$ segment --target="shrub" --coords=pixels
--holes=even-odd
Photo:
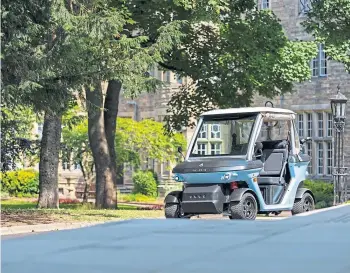
[[[39,173],[32,169],[22,169],[24,170],[13,171],[9,171],[1,175],[1,183],[2,191],[8,192],[11,196],[22,197],[29,197],[39,193]]]
[[[147,203],[156,201],[156,198],[153,196],[148,196],[138,193],[136,194],[118,194],[118,201],[130,202],[134,202]]]
[[[316,201],[316,208],[318,209],[332,206],[333,204],[333,199],[334,195],[333,188],[333,184],[327,182],[321,181],[315,181],[307,180],[304,182],[304,186],[312,191],[315,197]]]
[[[148,196],[153,196],[153,197],[157,196],[157,183],[152,172],[148,171],[137,171],[133,177],[134,191],[134,193],[139,193]]]

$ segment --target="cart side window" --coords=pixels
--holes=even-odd
[[[246,155],[250,138],[255,120],[256,116],[251,117],[243,117],[212,119],[204,120],[199,130],[190,155],[191,157],[208,156],[214,156],[233,155],[242,156]]]
[[[263,123],[261,129],[258,141],[262,142],[267,141],[288,140],[290,139],[290,135],[291,121],[289,120],[281,120],[275,121],[271,120],[271,121]]]

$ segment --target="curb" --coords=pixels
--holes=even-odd
[[[26,225],[7,227],[1,227],[1,234],[2,236],[7,235],[11,235],[27,233],[45,232],[72,229],[82,228],[83,227],[87,227],[99,224],[103,224],[103,222],[94,222],[90,223],[58,223],[48,224],[30,225]]]
[[[292,217],[302,217],[312,215],[318,213],[327,211],[332,210],[343,207],[348,206],[350,206],[350,204],[341,204],[343,205],[334,206],[326,208],[321,209],[317,209],[309,212],[305,212],[300,214],[295,215]]]

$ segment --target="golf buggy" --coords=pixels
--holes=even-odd
[[[297,133],[295,121],[295,113],[289,110],[270,107],[253,107],[232,109],[214,110],[206,112],[201,115],[183,162],[178,164],[173,170],[174,180],[183,184],[182,191],[172,191],[165,197],[165,218],[190,218],[195,215],[206,214],[222,214],[232,219],[243,219],[254,220],[258,214],[279,214],[283,211],[292,211],[292,215],[313,210],[315,206],[315,199],[313,193],[308,189],[303,187],[303,182],[307,176],[307,168],[310,161],[310,156],[304,153],[304,145],[310,138],[300,140]]]

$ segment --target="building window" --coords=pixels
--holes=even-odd
[[[199,134],[199,138],[204,139],[208,138],[207,137],[207,124],[203,124],[205,125],[203,126],[202,127]]]
[[[307,137],[312,137],[312,115],[313,114],[309,113],[307,115]]]
[[[306,14],[310,11],[311,7],[311,0],[299,0],[299,14]]]
[[[318,123],[318,137],[323,137],[323,113],[317,113]]]
[[[323,44],[319,44],[318,49],[318,53],[316,57],[316,58],[313,59],[311,63],[312,76],[315,77],[323,76],[327,76],[327,58],[326,54],[324,50],[324,46]]]
[[[306,145],[307,150],[307,154],[312,158],[312,143],[308,142],[307,143],[307,147]],[[312,174],[313,169],[312,168],[312,162],[310,162],[308,166],[308,173],[311,174]]]
[[[207,154],[206,153],[206,146],[208,146],[204,143],[200,143],[202,144],[197,144],[198,154],[203,155]]]
[[[43,127],[43,123],[38,123],[37,127],[37,131],[38,139],[41,139],[42,137]]]
[[[270,0],[262,0],[261,3],[261,8],[264,9],[269,9],[270,7]]]
[[[149,74],[151,77],[155,77],[155,70],[154,66],[151,66],[149,69]]]
[[[213,124],[211,130],[211,138],[215,139],[219,139],[221,138],[220,125],[218,124]]]
[[[170,77],[170,71],[165,71],[164,74],[165,75],[164,78],[167,83],[170,83],[171,82]]]
[[[304,115],[302,114],[298,114],[298,133],[299,137],[304,137]]]
[[[327,137],[332,137],[333,127],[333,118],[332,114],[328,113],[327,114]]]
[[[177,76],[176,80],[178,84],[182,85],[183,83],[183,78],[181,76]]]
[[[320,175],[324,174],[323,167],[324,160],[323,149],[323,144],[324,143],[321,142],[317,143],[317,174]]]
[[[327,164],[326,169],[326,174],[328,175],[332,175],[332,144],[333,143],[329,142],[327,144],[327,156],[326,161],[327,159],[326,166]]]
[[[298,113],[298,127],[300,132],[301,128],[305,128],[305,133],[307,137],[317,137],[313,143],[306,143],[305,151],[309,156],[313,155],[314,159],[308,166],[308,174],[319,176],[319,175],[326,176],[330,176],[332,173],[332,144],[331,140],[332,132],[332,114],[326,111],[322,112]],[[300,118],[304,115],[304,119]],[[315,122],[313,125],[313,119]],[[302,122],[305,121],[305,124]]]
[[[211,146],[211,154],[213,155],[220,154],[221,152],[221,143],[212,143]]]

